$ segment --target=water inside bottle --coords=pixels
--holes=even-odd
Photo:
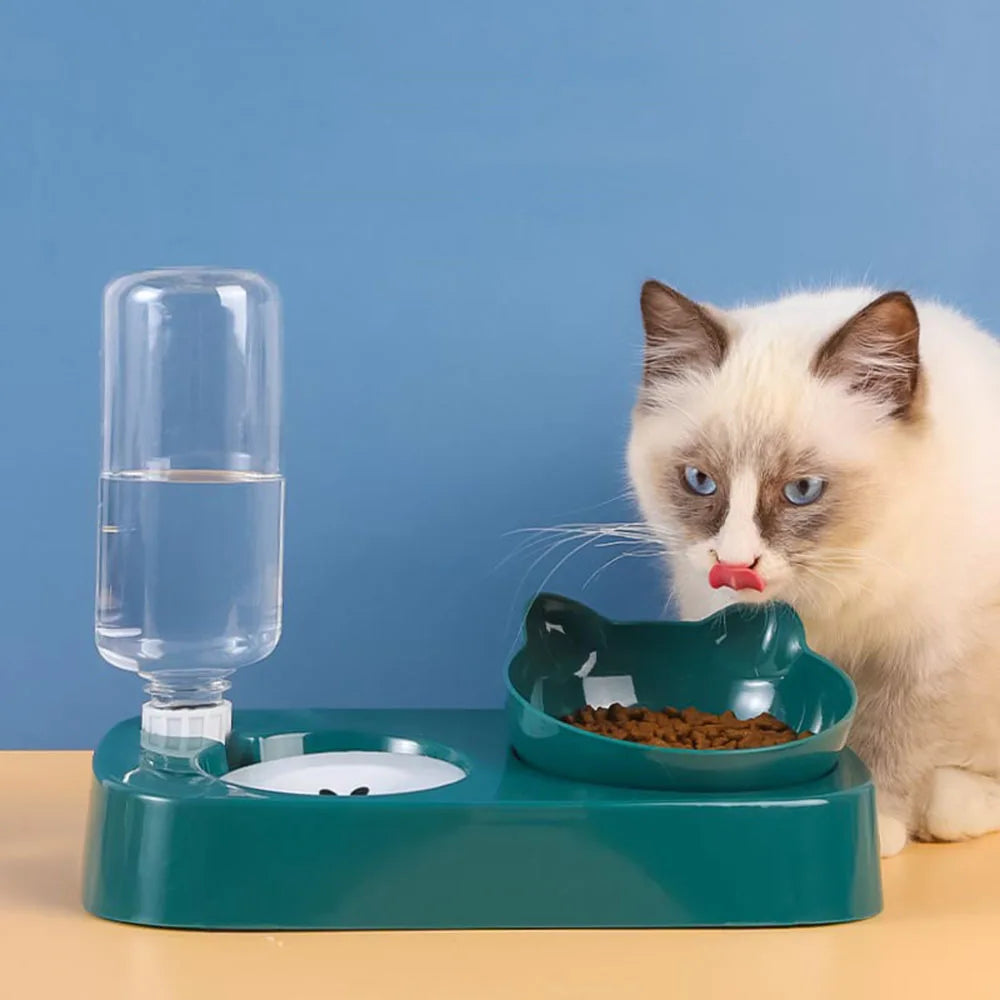
[[[277,644],[281,631],[284,480],[281,476],[228,471],[179,469],[105,474],[100,479],[96,641],[101,655],[115,666],[152,677],[170,675],[174,688],[189,674],[195,689],[204,679],[218,678],[267,656]]]

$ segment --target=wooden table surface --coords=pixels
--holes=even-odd
[[[78,900],[90,754],[81,752],[0,752],[0,997],[148,1000],[223,1000],[254,997],[416,1000],[530,1000],[534,998],[776,998],[858,1000],[862,998],[1000,997],[1000,835],[963,845],[915,846],[884,865],[886,912],[874,920],[854,925],[788,930],[706,931],[554,931],[257,933],[179,932],[114,925],[88,916]]]

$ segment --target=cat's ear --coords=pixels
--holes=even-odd
[[[650,280],[643,285],[640,300],[642,315],[646,338],[645,349],[644,380],[646,384],[680,378],[692,371],[704,371],[721,365],[729,343],[723,328],[707,309],[659,282]]]
[[[848,383],[853,391],[864,394],[890,407],[892,416],[905,418],[911,415],[917,398],[919,381],[919,320],[913,301],[904,291],[894,291],[881,296],[853,316],[822,345],[812,361],[812,372],[820,378],[840,379]]]

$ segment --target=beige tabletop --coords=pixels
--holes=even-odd
[[[827,998],[1000,997],[1000,835],[963,845],[916,846],[884,865],[886,912],[870,922],[835,927],[736,931],[558,931],[254,933],[182,932],[129,927],[100,921],[84,913],[79,902],[80,863],[89,777],[89,753],[7,752],[0,757],[0,998],[90,998],[139,1000],[270,997],[292,1000],[309,997],[491,1000],[495,998],[670,998]]]

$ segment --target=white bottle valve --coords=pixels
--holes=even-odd
[[[204,706],[167,708],[155,706],[151,701],[142,705],[142,729],[144,734],[154,738],[157,743],[168,744],[176,740],[197,739],[225,743],[232,728],[232,703],[226,699],[214,704]]]

